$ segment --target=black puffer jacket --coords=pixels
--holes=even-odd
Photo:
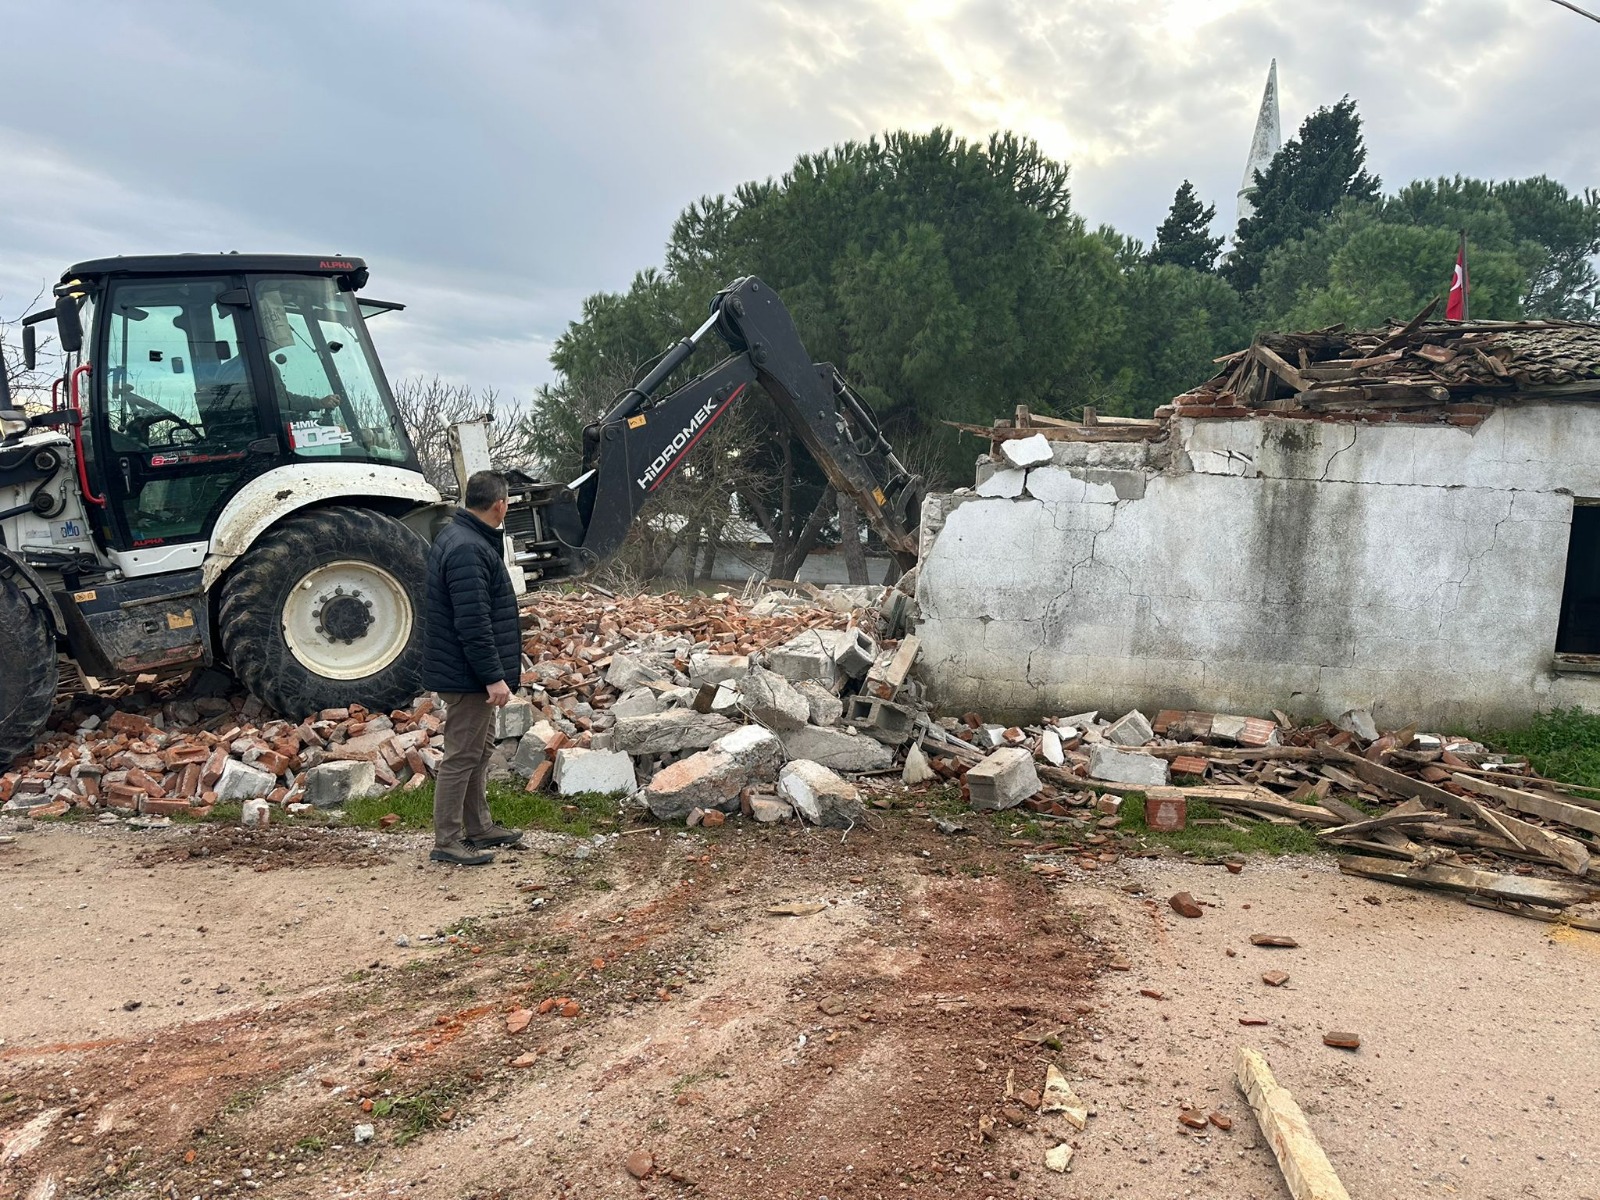
[[[514,691],[521,681],[521,638],[516,597],[502,557],[502,531],[492,528],[464,509],[457,512],[432,545],[428,561],[428,608],[424,634],[423,684],[427,689],[444,692],[476,692],[501,679]]]

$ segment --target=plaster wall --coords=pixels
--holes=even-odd
[[[929,505],[917,594],[922,613],[920,674],[939,705],[1015,720],[1089,709],[1168,708],[1326,716],[1365,706],[1383,723],[1467,729],[1521,722],[1555,704],[1600,707],[1600,676],[1556,671],[1554,649],[1574,498],[1600,498],[1600,406],[1571,403],[1499,408],[1477,427],[1344,424],[1301,419],[1175,420],[1165,443],[1056,443],[1054,463],[1022,473],[980,460],[978,487]]]

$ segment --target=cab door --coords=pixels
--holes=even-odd
[[[122,550],[140,550],[206,540],[224,503],[246,480],[272,466],[282,456],[282,443],[264,411],[243,351],[245,309],[219,301],[238,288],[229,278],[130,279],[112,280],[105,296],[104,340],[96,369],[95,457],[103,480],[112,542]]]

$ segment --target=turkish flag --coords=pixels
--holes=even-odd
[[[1467,319],[1469,282],[1467,265],[1465,240],[1463,235],[1458,250],[1458,255],[1447,299],[1446,320],[1462,321]]]

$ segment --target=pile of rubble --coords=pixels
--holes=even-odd
[[[1110,723],[1089,712],[1025,728],[985,725],[977,714],[934,722],[923,731],[919,746],[933,774],[963,779],[973,808],[1025,807],[1035,813],[1085,826],[1118,812],[1125,796],[1142,795],[1146,825],[1156,831],[1183,829],[1191,800],[1225,811],[1224,824],[1303,824],[1329,845],[1359,852],[1339,860],[1347,873],[1462,895],[1469,903],[1600,930],[1600,802],[1587,789],[1543,779],[1525,760],[1494,754],[1480,743],[1405,729],[1381,734],[1366,711],[1344,713],[1337,721],[1298,726],[1282,712],[1269,719],[1168,709],[1149,720],[1135,710]]]
[[[870,603],[884,597],[883,589],[839,589],[775,592],[753,600],[727,595],[613,597],[597,592],[530,595],[523,607],[525,665],[522,694],[495,715],[500,774],[519,773],[533,789],[551,786],[562,792],[636,790],[632,754],[649,775],[733,732],[762,695],[797,710],[775,674],[766,693],[757,692],[765,673],[751,658],[769,652],[777,663],[816,664],[816,647],[856,646],[844,663],[872,665],[877,643],[853,621],[882,622]],[[177,815],[204,817],[219,803],[245,804],[247,821],[260,824],[274,805],[291,812],[342,807],[350,798],[424,785],[442,761],[443,708],[427,696],[385,715],[354,706],[324,710],[300,722],[276,718],[251,697],[224,694],[227,682],[211,671],[184,688],[174,683],[68,699],[35,749],[0,776],[0,804],[5,812],[46,819],[74,810],[160,820]],[[837,743],[844,734],[819,729],[812,755],[837,765],[888,766],[888,752],[870,738]],[[835,693],[821,687],[805,702],[803,723],[831,724],[844,710]],[[694,703],[711,680],[729,685],[698,706]],[[910,599],[898,592],[888,611],[900,611]],[[742,677],[751,700],[734,702]]]

